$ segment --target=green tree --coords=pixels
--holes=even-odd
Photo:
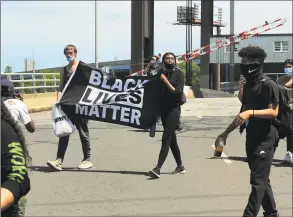
[[[192,62],[192,86],[198,86],[200,82],[200,68],[193,60]],[[185,74],[186,75],[186,63],[184,62],[179,63],[179,67]],[[186,76],[184,77],[186,78]]]
[[[12,73],[12,67],[10,66],[6,66],[5,69],[5,71],[3,72],[8,73]]]

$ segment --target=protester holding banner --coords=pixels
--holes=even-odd
[[[81,140],[84,157],[81,164],[77,167],[80,169],[87,169],[92,167],[93,165],[90,159],[90,151],[91,151],[88,126],[88,119],[81,116],[75,114],[70,111],[66,112],[66,106],[61,107],[71,120],[76,127],[79,133],[80,139]],[[64,69],[60,76],[60,83],[57,95],[57,101],[59,102],[63,93],[63,90],[66,89],[66,86],[71,77],[75,72],[80,62],[76,59],[77,53],[77,48],[73,45],[69,45],[64,48],[64,54],[66,58],[69,63]],[[60,137],[58,145],[57,158],[55,161],[47,161],[47,165],[55,170],[60,171],[62,170],[62,165],[66,151],[69,141],[69,135],[64,137]]]
[[[288,94],[291,98],[291,108],[292,106],[292,101],[293,95],[292,97],[293,81],[292,83],[293,79],[293,59],[287,59],[284,63],[284,71],[287,75],[291,77],[288,82],[286,82],[284,86],[288,88],[289,88],[290,93]],[[293,164],[293,132],[288,136],[287,137],[287,151],[284,158],[284,163],[286,163]]]
[[[160,170],[166,159],[170,148],[172,152],[177,164],[176,168],[171,174],[185,173],[185,169],[182,163],[180,150],[178,145],[175,131],[178,126],[179,121],[180,117],[180,106],[183,92],[184,84],[184,73],[179,69],[175,67],[176,61],[176,56],[172,53],[168,52],[163,56],[162,61],[166,70],[166,71],[161,74],[161,79],[164,83],[163,91],[162,96],[161,114],[161,118],[164,129],[162,139],[162,144],[157,165],[155,168],[150,171],[150,175],[154,178],[160,178]]]

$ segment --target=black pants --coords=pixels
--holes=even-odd
[[[165,161],[167,157],[170,147],[172,152],[178,166],[182,164],[181,155],[179,147],[177,141],[176,133],[175,132],[179,122],[180,116],[180,109],[178,108],[174,108],[173,110],[166,112],[165,112],[161,114],[161,118],[164,129],[162,137],[162,144],[159,156],[157,167],[161,168]]]
[[[271,167],[275,151],[279,141],[276,129],[274,128],[270,134],[265,140],[261,141],[257,141],[254,139],[246,142],[246,151],[248,164],[251,171],[250,177],[251,191],[248,202],[243,215],[245,217],[255,217],[258,215],[260,207],[262,206],[264,210],[264,216],[269,217],[273,217],[277,216],[278,212],[276,208],[276,205],[269,178]]]
[[[72,122],[73,122],[77,129],[78,130],[82,146],[83,156],[84,154],[84,159],[82,160],[90,160],[90,152],[91,150],[89,136],[88,123],[88,119],[86,119],[80,116],[73,116],[71,117],[70,118]],[[64,136],[66,137],[60,137],[59,139],[57,155],[57,159],[61,159],[63,162],[68,145],[69,141],[69,136]]]
[[[293,132],[288,136],[287,137],[287,151],[291,152],[292,154],[293,152]]]

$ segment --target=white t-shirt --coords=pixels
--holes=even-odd
[[[27,106],[20,100],[16,99],[9,99],[4,101],[5,106],[7,107],[15,121],[18,122],[23,123],[21,124],[25,125],[32,121],[32,120],[28,112]]]

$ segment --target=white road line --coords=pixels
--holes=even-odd
[[[221,159],[223,159],[225,163],[228,163],[226,164],[231,165],[233,163],[229,158],[228,160],[228,156],[223,152],[222,151],[222,155]],[[212,145],[212,147],[215,151],[215,145]]]

